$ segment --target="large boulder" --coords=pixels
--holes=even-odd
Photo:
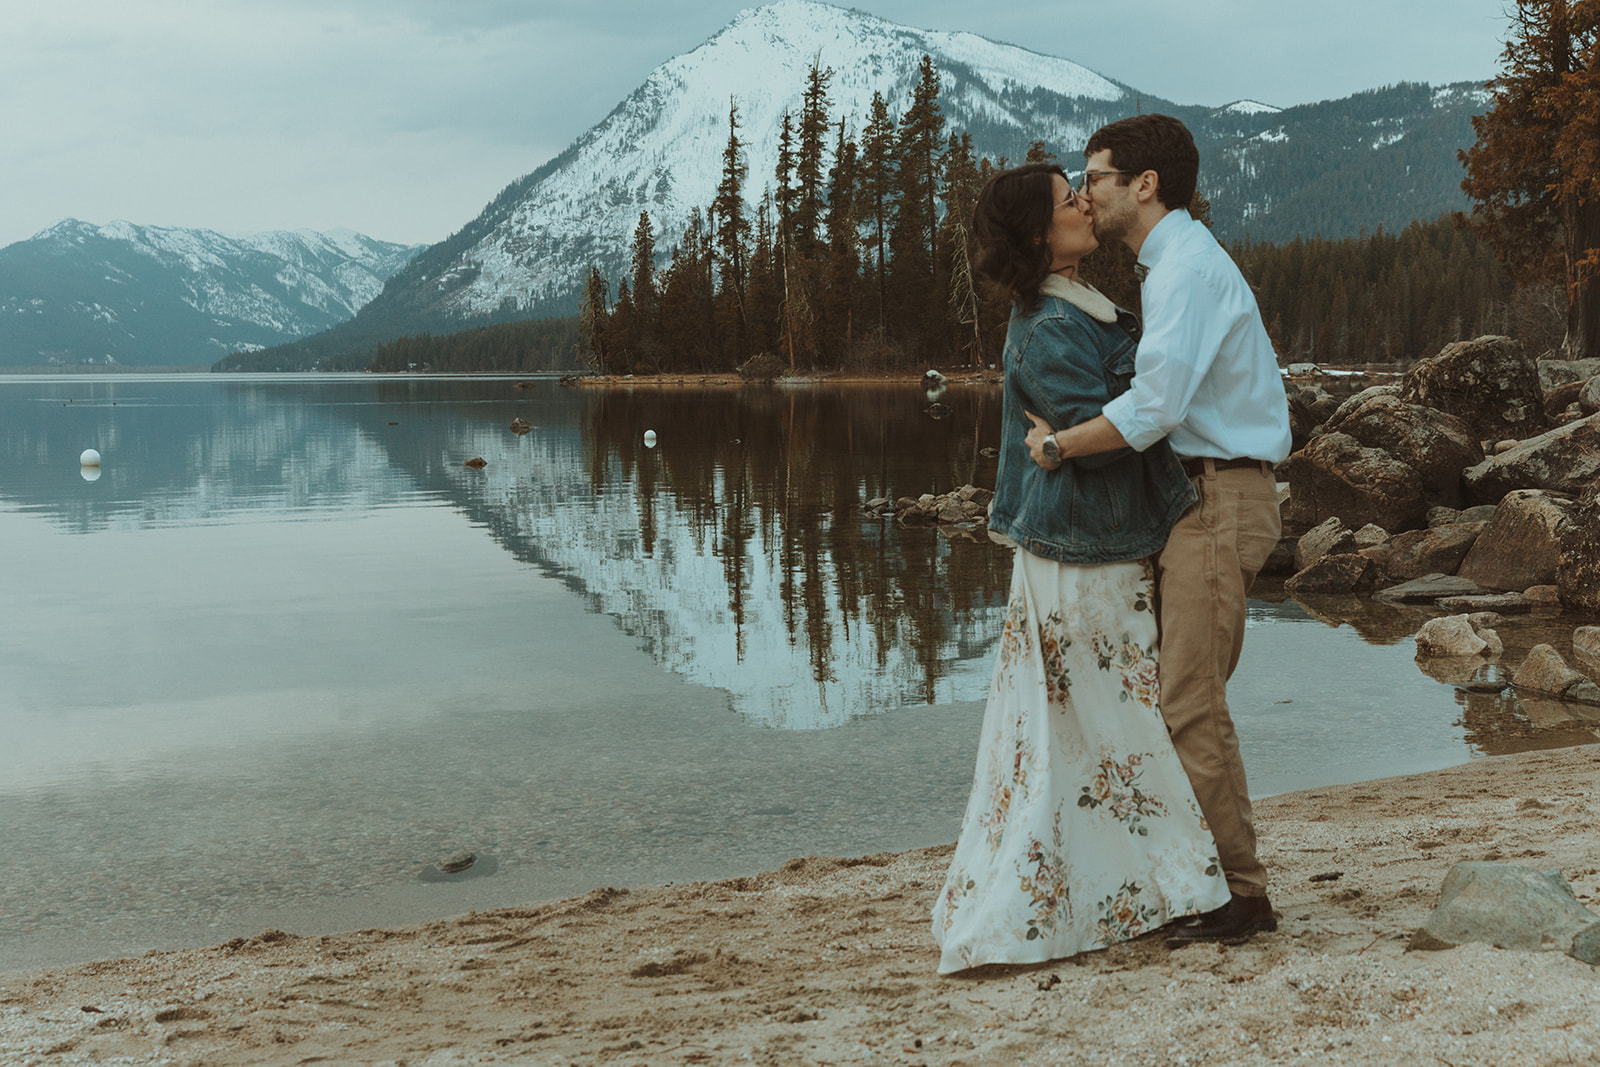
[[[1568,513],[1568,520],[1561,532],[1560,554],[1555,573],[1555,580],[1562,602],[1572,607],[1600,613],[1600,484],[1590,486]]]
[[[1431,619],[1420,628],[1415,637],[1417,656],[1468,656],[1486,654],[1489,650],[1489,644],[1472,626],[1465,614]]]
[[[1533,489],[1512,491],[1503,498],[1491,519],[1474,541],[1455,572],[1488,589],[1517,590],[1554,583],[1562,551],[1563,535],[1572,505],[1568,498]]]
[[[1369,523],[1354,532],[1354,539],[1358,549],[1377,548],[1386,544],[1391,540],[1389,532],[1377,525]]]
[[[1331,595],[1370,590],[1375,583],[1374,567],[1367,557],[1353,553],[1325,555],[1284,582],[1284,590],[1292,596],[1310,594]]]
[[[1576,360],[1540,359],[1536,365],[1542,389],[1546,392],[1550,392],[1566,384],[1580,382],[1600,375],[1600,358]]]
[[[1452,524],[1410,531],[1397,535],[1381,547],[1381,557],[1375,560],[1388,576],[1395,579],[1411,579],[1434,573],[1455,574],[1487,523],[1478,522]]]
[[[1540,871],[1529,867],[1480,861],[1457,863],[1447,875],[1441,887],[1439,904],[1410,941],[1410,950],[1440,950],[1466,943],[1487,943],[1500,948],[1536,952],[1548,949],[1559,950],[1591,964],[1597,963],[1593,933],[1600,917],[1580,904],[1559,872]]]
[[[1480,505],[1498,503],[1505,494],[1515,489],[1537,488],[1576,495],[1600,478],[1600,413],[1524,440],[1514,448],[1467,468],[1463,475],[1467,497]]]
[[[1288,387],[1287,392],[1293,447],[1296,451],[1308,441],[1313,430],[1324,425],[1340,405],[1341,401],[1319,386],[1314,385],[1300,388]]]
[[[1292,487],[1284,518],[1286,523],[1310,527],[1337,516],[1348,526],[1355,529],[1372,522],[1393,532],[1422,526],[1428,507],[1421,475],[1383,449],[1370,447],[1342,432],[1327,432],[1313,439],[1305,448],[1287,458],[1282,468]]]
[[[1538,644],[1533,647],[1512,678],[1512,684],[1518,688],[1557,697],[1563,700],[1600,704],[1600,686],[1579,672],[1572,669],[1550,644]]]
[[[1341,519],[1334,517],[1324,521],[1300,537],[1295,544],[1294,570],[1302,571],[1327,555],[1353,553],[1359,548],[1354,535]]]
[[[1380,590],[1373,594],[1373,599],[1395,603],[1433,603],[1445,598],[1455,598],[1480,594],[1484,591],[1472,581],[1439,573],[1432,573]]]
[[[1581,396],[1591,381],[1600,379],[1590,379],[1581,381],[1571,382],[1546,391],[1544,401],[1545,413],[1554,420],[1565,413],[1570,406],[1579,402]]]
[[[1380,385],[1370,386],[1349,396],[1336,407],[1331,415],[1326,417],[1323,426],[1325,432],[1337,431],[1346,417],[1376,397],[1385,396],[1398,397],[1401,391],[1401,386],[1398,382]]]
[[[1379,394],[1348,412],[1336,428],[1368,447],[1382,449],[1420,474],[1425,498],[1430,506],[1458,507],[1461,503],[1461,471],[1484,460],[1484,453],[1469,424],[1452,414],[1404,401],[1399,397]]]
[[[1544,394],[1536,364],[1518,341],[1507,337],[1485,336],[1448,345],[1435,356],[1418,362],[1407,372],[1401,382],[1400,399],[1459,416],[1479,439],[1521,438],[1540,433],[1547,425],[1543,404]]]
[[[1577,397],[1577,402],[1581,411],[1586,415],[1591,415],[1600,410],[1600,375],[1588,380]]]

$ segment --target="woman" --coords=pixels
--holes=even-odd
[[[998,174],[982,189],[974,213],[978,271],[1014,301],[1005,344],[1002,446],[990,522],[991,534],[1017,546],[1009,603],[986,711],[975,781],[953,862],[933,914],[942,974],[990,963],[1036,963],[1112,944],[1228,903],[1229,895],[1208,833],[1160,715],[1153,571],[1148,562],[1195,494],[1172,452],[1164,443],[1139,454],[1129,449],[1073,459],[1050,471],[1031,460],[1024,440],[1031,416],[1054,426],[1071,426],[1092,417],[1131,382],[1138,321],[1077,278],[1080,260],[1097,245],[1090,222],[1059,166],[1034,163]]]

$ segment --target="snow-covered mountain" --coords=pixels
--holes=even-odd
[[[829,116],[858,135],[865,124],[874,90],[882,93],[896,115],[906,107],[923,55],[931,56],[941,75],[940,105],[951,131],[970,131],[983,151],[1019,159],[1033,139],[1078,146],[1101,123],[1134,111],[1134,91],[1074,62],[987,40],[974,34],[918,30],[812,0],[779,0],[744,12],[701,46],[660,66],[604,119],[554,160],[507,188],[479,217],[397,278],[382,301],[463,319],[494,317],[569,304],[576,280],[590,261],[612,266],[625,249],[641,210],[649,210],[664,254],[684,230],[692,208],[708,206],[715,193],[727,138],[730,100],[737,103],[749,174],[744,192],[753,206],[773,179],[782,114],[799,112],[805,76],[814,58],[834,70],[829,89]]]
[[[1017,160],[1040,138],[1070,167],[1094,128],[1138,111],[1166,111],[1188,122],[1202,150],[1201,191],[1212,199],[1214,225],[1224,238],[1287,239],[1297,235],[1345,236],[1382,225],[1392,229],[1463,206],[1455,150],[1472,142],[1469,117],[1483,102],[1477,87],[1402,84],[1336,101],[1282,110],[1247,99],[1219,108],[1181,105],[1144,94],[1073,62],[963,33],[918,30],[812,0],[780,0],[743,12],[701,46],[660,66],[606,117],[554,160],[510,185],[459,233],[419,255],[354,322],[324,338],[323,351],[339,349],[341,336],[366,345],[407,332],[434,331],[575,310],[577,286],[590,263],[617,278],[641,210],[650,212],[663,260],[686,226],[692,209],[709,206],[718,183],[731,101],[738,105],[749,170],[744,193],[753,206],[773,180],[779,130],[785,109],[798,115],[807,72],[814,58],[834,71],[829,90],[829,117],[860,133],[875,89],[897,114],[906,107],[922,55],[930,55],[941,76],[940,106],[951,132],[969,131],[980,154]]]
[[[859,131],[865,123],[874,90],[901,108],[916,82],[921,55],[931,54],[943,78],[940,104],[952,129],[969,129],[978,123],[1061,144],[1081,143],[1105,115],[1128,110],[1129,90],[1077,64],[990,41],[972,34],[913,30],[855,11],[804,0],[782,0],[741,14],[704,45],[659,67],[607,119],[584,135],[493,232],[434,282],[440,289],[454,289],[450,306],[460,314],[490,314],[507,298],[570,286],[573,265],[626,244],[641,210],[649,210],[665,230],[664,247],[681,232],[691,208],[710,204],[720,177],[730,99],[737,102],[748,151],[749,199],[756,201],[775,170],[779,132],[785,111],[799,115],[799,91],[813,57],[832,69],[830,113]],[[1051,93],[1088,106],[1080,114],[1041,124],[1025,98],[1046,85]]]
[[[384,242],[350,231],[278,231],[230,237],[208,230],[144,226],[118,221],[102,226],[69,218],[28,239],[0,249],[0,366],[38,366],[87,363],[146,365],[205,365],[231,351],[275,345],[320,331],[348,319],[381,291],[384,283],[422,248]]]

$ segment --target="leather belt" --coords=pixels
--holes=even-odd
[[[1264,466],[1264,461],[1246,457],[1229,459],[1210,459],[1216,470],[1251,468],[1260,471]],[[1181,458],[1181,464],[1186,474],[1191,478],[1203,476],[1208,457]]]

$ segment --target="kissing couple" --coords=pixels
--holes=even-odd
[[[1225,693],[1245,634],[1246,593],[1282,534],[1273,468],[1291,450],[1288,410],[1275,355],[1250,287],[1206,226],[1189,216],[1200,161],[1190,131],[1169,115],[1140,115],[1104,126],[1087,141],[1085,169],[1076,187],[1056,164],[1031,164],[1000,172],[985,185],[974,208],[975,269],[1013,302],[1004,347],[1003,430],[989,532],[1016,549],[1008,606],[983,723],[975,780],[951,866],[932,915],[942,974],[984,965],[1036,963],[1097,949],[1163,928],[1168,943],[1241,940],[1277,927],[1258,850],[1244,768]],[[1128,244],[1141,265],[1143,323],[1078,277],[1082,257],[1109,240]]]

